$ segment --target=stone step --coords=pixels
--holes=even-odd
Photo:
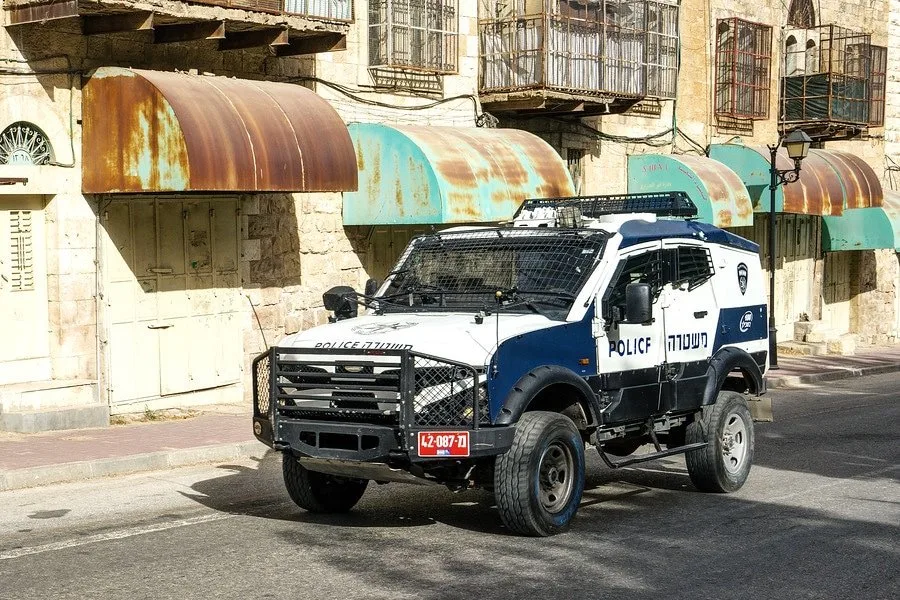
[[[822,356],[828,354],[828,345],[825,343],[813,343],[797,341],[787,341],[778,343],[778,356]]]
[[[37,411],[66,407],[93,406],[99,403],[98,388],[96,382],[89,380],[46,380],[0,386],[0,413],[6,412]]]
[[[109,425],[109,409],[107,405],[96,404],[91,406],[61,407],[34,411],[5,411],[0,414],[0,431],[5,431],[23,433],[35,433],[45,431],[105,427]]]
[[[810,342],[815,343],[826,342],[831,339],[839,337],[838,333],[831,329],[830,323],[820,320],[812,320],[810,321],[798,321],[793,324],[794,330],[794,340],[800,342]]]
[[[843,356],[855,354],[857,343],[857,337],[855,334],[847,333],[832,339],[828,340],[827,345],[829,354],[845,355]]]

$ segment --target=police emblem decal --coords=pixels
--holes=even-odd
[[[737,275],[739,287],[742,295],[745,295],[746,293],[748,282],[748,266],[744,263],[739,263],[737,267]]]
[[[362,335],[372,335],[388,333],[395,331],[412,327],[418,324],[417,322],[410,322],[385,323],[375,323],[355,326],[351,328],[352,332]]]
[[[740,331],[744,333],[748,332],[752,326],[753,316],[752,312],[748,311],[742,315],[740,320],[739,327]]]

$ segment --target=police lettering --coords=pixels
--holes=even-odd
[[[351,349],[370,349],[387,350],[410,349],[414,346],[411,344],[405,344],[389,343],[366,341],[367,342],[357,341],[342,341],[340,342],[318,342],[313,346],[316,348]]]
[[[708,337],[707,333],[686,333],[667,336],[667,352],[706,348],[708,345]]]
[[[609,341],[609,356],[612,356],[614,353],[620,356],[629,356],[639,354],[646,354],[649,350],[651,346],[651,337],[631,339],[613,341]]]

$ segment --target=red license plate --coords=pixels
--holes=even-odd
[[[438,432],[418,432],[418,456],[423,457],[433,456],[438,457],[446,456],[449,457],[468,457],[470,454],[469,435],[468,431],[459,432],[445,431]]]

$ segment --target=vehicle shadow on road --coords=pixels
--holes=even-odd
[[[283,486],[280,453],[270,451],[255,459],[256,466],[229,464],[218,466],[223,475],[192,484],[191,491],[180,491],[183,496],[218,512],[282,521],[351,528],[400,528],[423,527],[441,523],[457,529],[492,535],[510,535],[501,522],[492,494],[483,490],[467,490],[452,492],[442,486],[423,486],[399,484],[378,485],[372,481],[358,506],[348,513],[327,515],[305,512],[292,502]],[[629,498],[655,491],[692,489],[682,463],[658,461],[643,469],[631,468],[613,471],[602,465],[593,452],[589,458],[582,507],[619,502],[629,502]]]

